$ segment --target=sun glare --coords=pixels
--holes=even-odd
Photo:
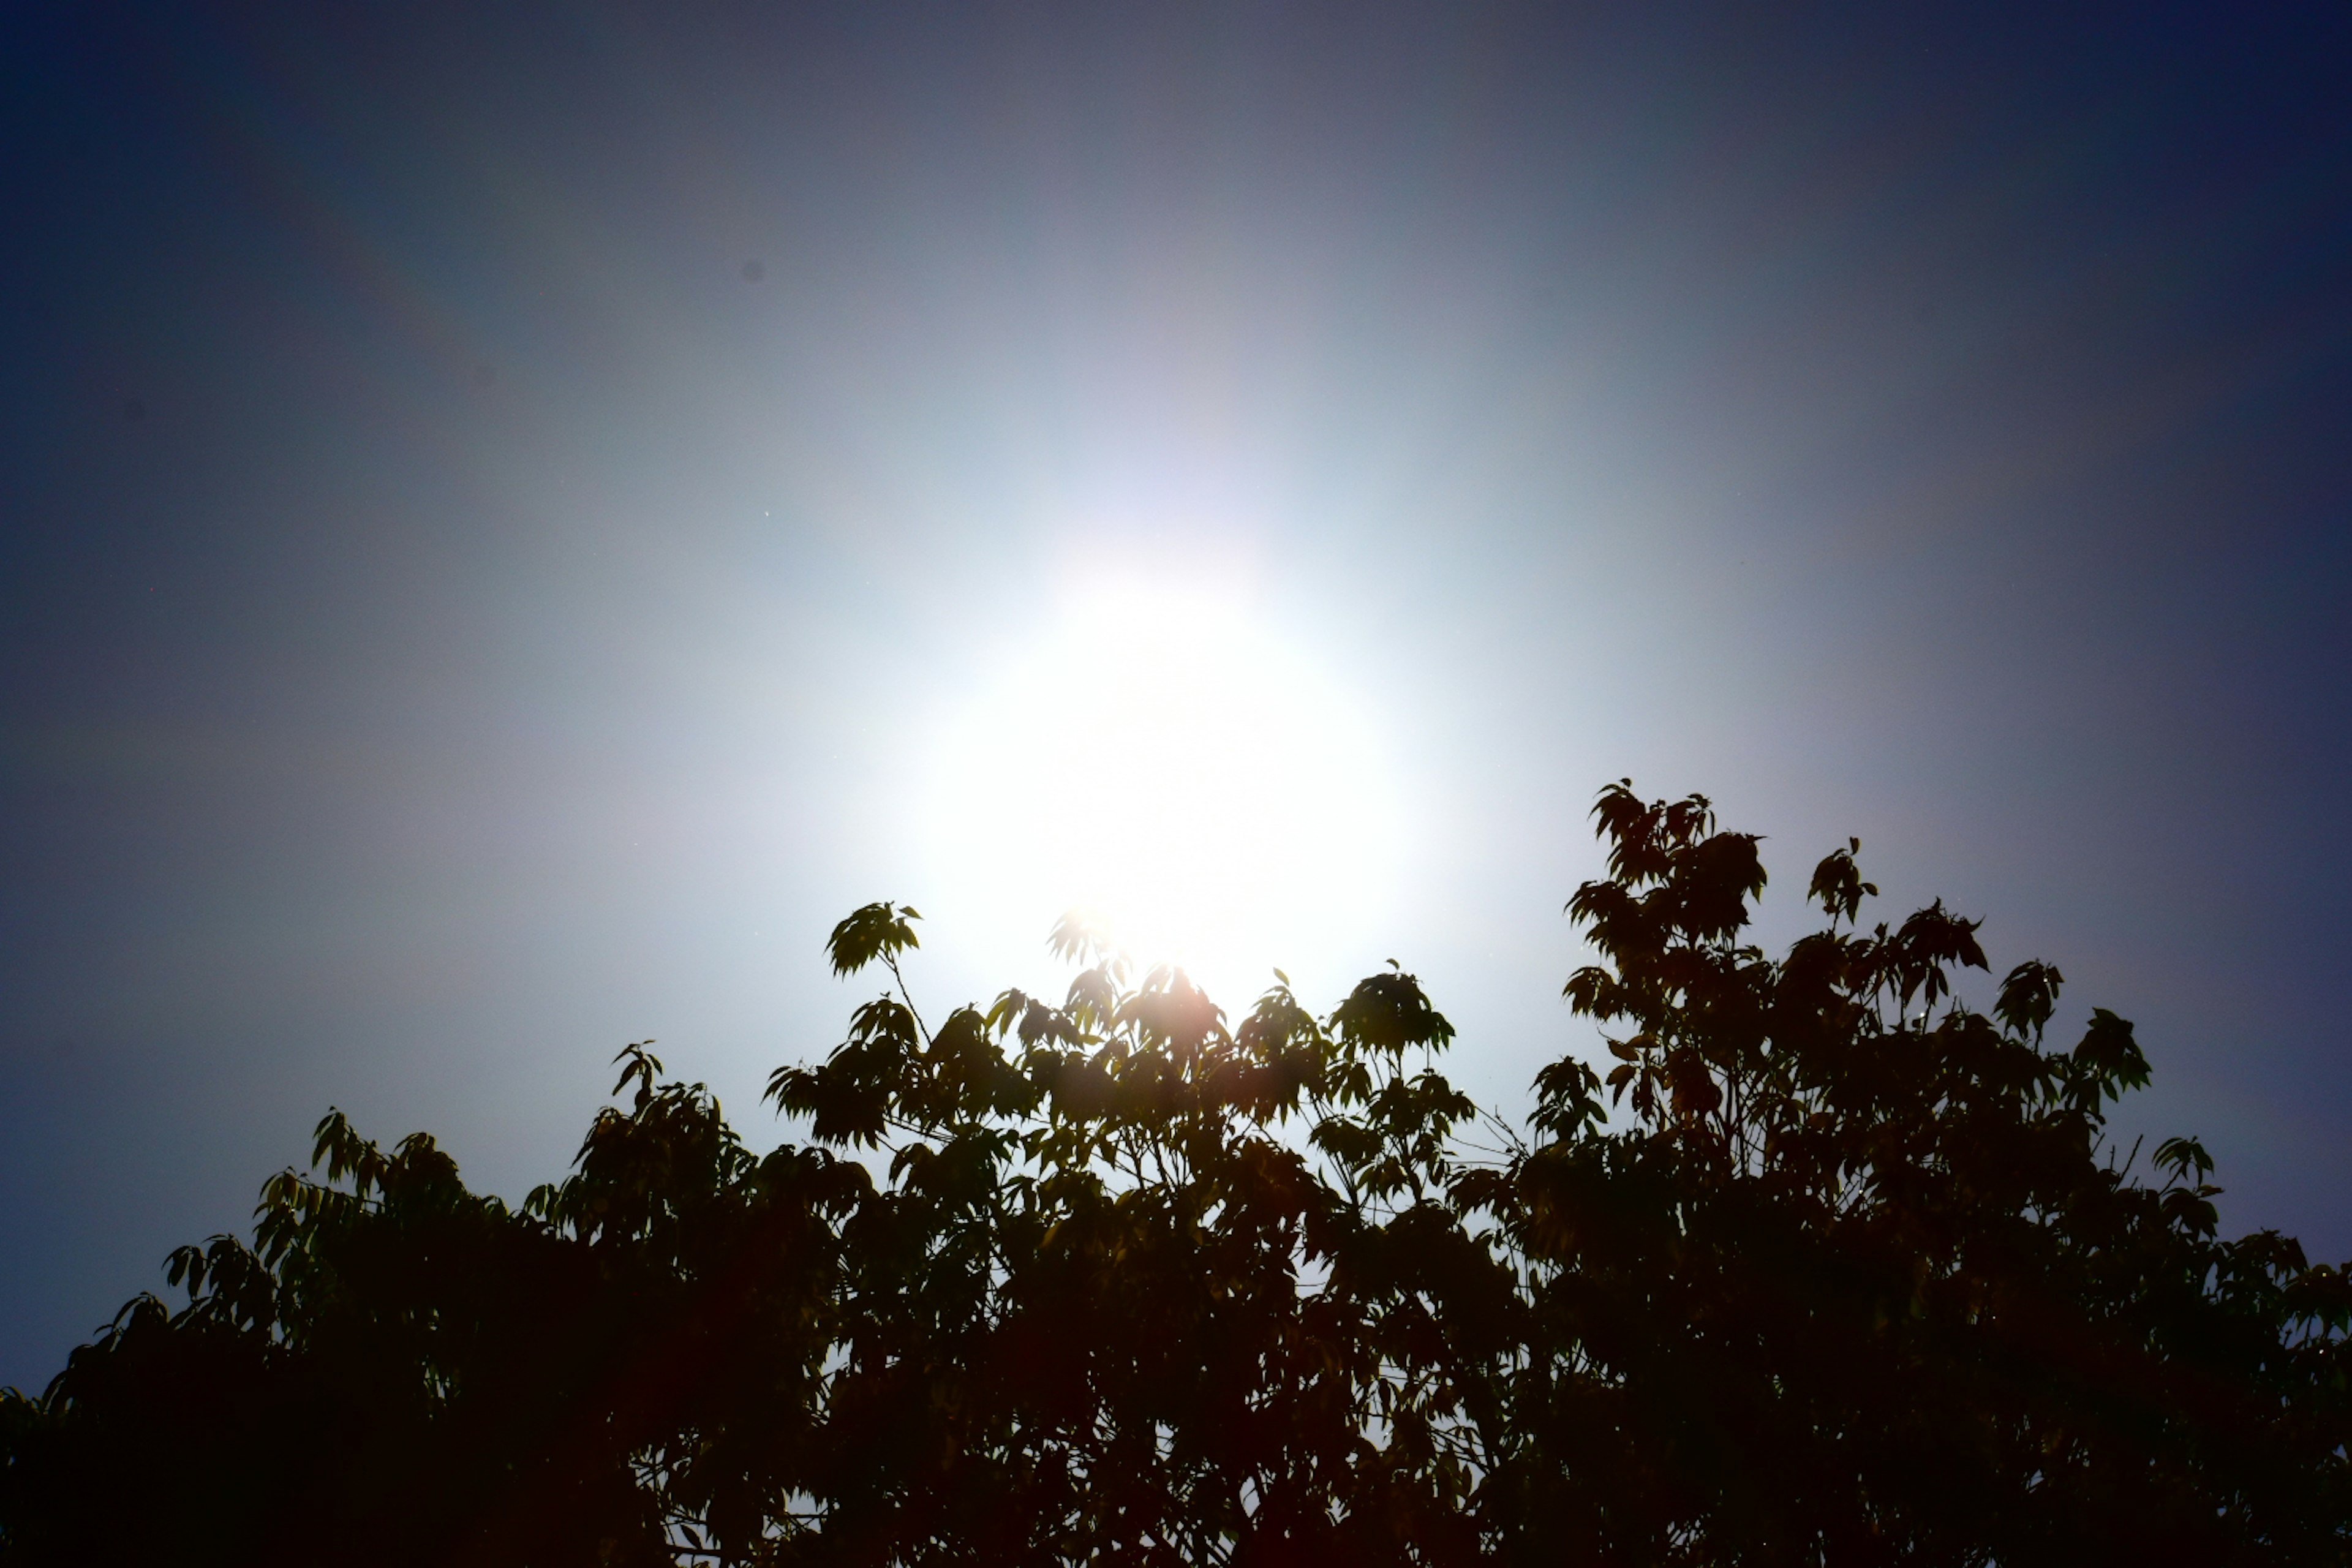
[[[1011,920],[1047,922],[1066,910],[1085,910],[1138,959],[1182,963],[1205,978],[1255,984],[1269,963],[1297,963],[1361,923],[1382,903],[1393,868],[1394,795],[1371,712],[1300,648],[1254,621],[1229,599],[1191,592],[1100,588],[1076,596],[1056,624],[982,679],[931,777],[934,872]]]

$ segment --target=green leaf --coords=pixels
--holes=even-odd
[[[841,977],[858,972],[877,960],[889,963],[900,952],[919,945],[911,924],[922,917],[910,906],[897,906],[885,901],[863,906],[837,924],[827,940],[827,951],[834,974]]]

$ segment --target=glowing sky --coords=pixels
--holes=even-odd
[[[1266,957],[1312,931],[1318,947],[1392,932],[1401,846],[1413,827],[1396,805],[1395,767],[1364,700],[1304,647],[1280,638],[1234,587],[1179,586],[1076,574],[1025,643],[990,663],[923,732],[936,752],[914,771],[919,793],[904,816],[918,835],[921,868],[949,902],[934,905],[940,930],[992,929],[1033,935],[1071,910],[1142,962],[1176,962],[1225,992],[1265,977]]]
[[[937,1004],[1060,981],[1043,939],[1061,908],[1088,902],[1244,1005],[1278,963],[1324,1005],[1391,956],[1419,973],[1462,1031],[1451,1070],[1507,1110],[1543,1060],[1590,1043],[1557,1001],[1575,953],[1559,908],[1595,863],[1582,812],[1604,779],[1716,795],[1730,824],[1769,834],[1766,934],[1786,938],[1811,862],[1853,832],[1895,915],[1936,894],[1981,916],[1996,966],[2044,955],[2070,978],[2061,1013],[2134,1017],[2158,1077],[2137,1116],[2215,1151],[2231,1226],[2277,1225],[2352,1255],[2352,1068],[2336,994],[2352,963],[2347,501],[2352,501],[2352,37],[2316,10],[1958,8],[709,7],[352,7],[16,9],[0,26],[0,1382],[38,1382],[182,1241],[234,1226],[331,1102],[385,1137],[429,1126],[479,1183],[513,1194],[562,1168],[624,1042],[649,1036],[764,1142],[767,1069],[829,1048],[863,987],[824,974],[823,934],[850,907],[887,897],[925,911],[917,984]]]

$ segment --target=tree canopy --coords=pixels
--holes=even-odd
[[[1618,784],[1594,807],[1608,868],[1568,905],[1595,959],[1566,982],[1571,1009],[1600,1026],[1606,1073],[1572,1053],[1542,1068],[1524,1125],[1481,1111],[1435,1069],[1454,1032],[1412,974],[1391,965],[1318,1016],[1282,980],[1234,1021],[1176,970],[1134,971],[1076,922],[1055,936],[1081,971],[1059,1002],[1013,992],[924,1021],[901,969],[917,939],[914,910],[872,904],[833,931],[835,970],[888,975],[824,1062],[778,1068],[766,1092],[804,1138],[754,1152],[709,1094],[634,1044],[567,1176],[514,1206],[470,1190],[430,1136],[379,1146],[331,1111],[310,1171],[269,1179],[249,1239],[220,1235],[169,1259],[184,1305],[140,1296],[38,1395],[0,1394],[0,1562],[600,1563],[1927,1563],[2344,1562],[2352,1557],[2347,1279],[2277,1234],[2220,1235],[2208,1154],[2193,1138],[2122,1148],[2107,1117],[2149,1071],[2128,1023],[2102,1008],[2061,1048],[2058,969],[2021,963],[1971,1008],[1954,981],[1987,964],[1977,925],[1938,904],[1866,929],[1856,843],[1820,862],[1808,889],[1824,924],[1773,958],[1745,936],[1765,875],[1755,836],[1720,831],[1704,797],[1649,803]]]

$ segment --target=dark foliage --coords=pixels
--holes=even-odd
[[[1614,1058],[1605,1079],[1573,1056],[1545,1068],[1524,1135],[1484,1117],[1431,1066],[1454,1032],[1407,973],[1375,974],[1319,1018],[1277,984],[1235,1026],[1178,972],[1129,974],[1075,926],[1055,939],[1087,966],[1058,1005],[1013,992],[926,1028],[898,975],[915,912],[876,904],[835,931],[835,966],[886,965],[893,980],[824,1065],[779,1069],[768,1092],[814,1139],[755,1156],[707,1095],[634,1045],[568,1178],[514,1209],[469,1191],[423,1134],[383,1152],[331,1113],[310,1173],[272,1178],[250,1243],[224,1236],[171,1258],[185,1307],[140,1297],[37,1398],[0,1398],[0,1563],[2344,1563],[2347,1557],[2347,1281],[2274,1234],[2220,1238],[2203,1148],[2168,1140],[2146,1173],[2107,1136],[2108,1106],[2147,1077],[2128,1023],[2100,1010],[2070,1050],[2048,1046],[2062,976],[2041,963],[2011,970],[1990,1015],[1962,1005],[1953,978],[1986,963],[1972,922],[1933,904],[1892,929],[1854,924],[1871,888],[1842,849],[1811,879],[1828,924],[1775,961],[1740,938],[1765,877],[1753,837],[1718,832],[1704,799],[1652,804],[1613,785],[1595,808],[1610,864],[1569,906],[1599,956],[1566,986]]]

